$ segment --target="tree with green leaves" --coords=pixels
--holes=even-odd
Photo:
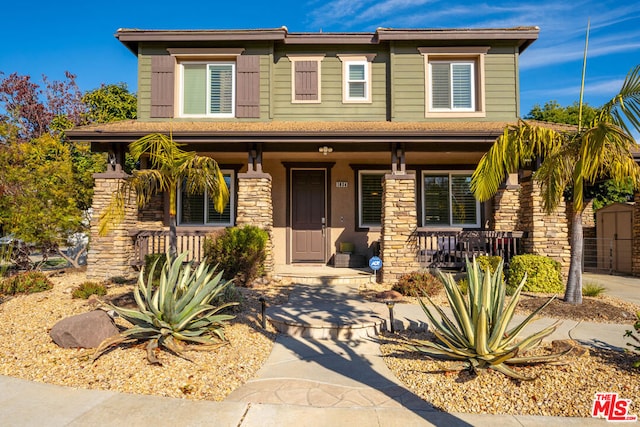
[[[480,161],[472,177],[471,189],[478,201],[486,201],[494,195],[509,173],[515,173],[525,164],[535,164],[540,158],[541,164],[532,177],[539,183],[545,211],[550,213],[556,210],[562,201],[566,188],[571,187],[570,202],[573,206],[571,222],[571,256],[568,279],[564,298],[566,302],[577,304],[582,303],[582,257],[583,241],[582,216],[585,206],[585,188],[606,177],[620,184],[631,179],[634,189],[640,188],[640,169],[633,156],[638,147],[631,133],[631,128],[640,132],[640,64],[627,75],[619,93],[603,106],[595,118],[585,127],[578,126],[576,132],[560,132],[547,127],[522,121],[515,125],[507,127]]]
[[[534,105],[528,114],[524,119],[543,121],[555,123],[561,123],[578,125],[580,113],[580,106],[577,101],[572,104],[565,107],[561,106],[557,101],[553,100],[545,103],[543,107],[538,104]],[[600,110],[587,104],[583,104],[582,109],[582,121],[589,124],[598,114]]]
[[[72,168],[70,148],[57,138],[46,133],[30,142],[7,145],[0,148],[0,164],[10,166],[0,168],[0,181],[6,184],[5,190],[0,198],[0,222],[5,233],[12,235],[15,239],[34,245],[41,253],[45,262],[48,254],[56,253],[77,267],[80,253],[72,257],[62,249],[67,247],[69,238],[84,229],[82,212],[76,203],[75,192],[76,187]],[[20,248],[22,252],[15,251],[14,255],[23,254],[23,258],[20,262],[21,266],[28,268],[35,265],[29,258],[30,252]]]
[[[151,199],[153,195],[163,192],[169,196],[169,258],[175,259],[177,252],[177,199],[179,186],[188,194],[202,194],[206,191],[218,212],[222,213],[229,200],[229,192],[221,170],[214,159],[182,150],[181,145],[175,142],[171,136],[156,133],[145,136],[131,143],[128,150],[135,161],[144,156],[148,156],[150,168],[133,171],[131,176],[124,180],[99,219],[99,233],[104,236],[108,233],[113,223],[120,223],[124,220],[125,205],[135,199],[138,207],[144,207]]]
[[[135,119],[137,116],[137,99],[136,95],[129,92],[125,83],[107,85],[103,84],[98,88],[87,92],[82,96],[82,100],[87,107],[88,110],[86,118],[89,123],[107,123],[122,120]]]

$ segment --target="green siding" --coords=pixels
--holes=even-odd
[[[381,44],[376,46],[344,46],[339,49],[332,47],[328,50],[323,46],[285,46],[276,51],[268,44],[257,44],[253,46],[245,46],[245,54],[260,54],[260,119],[238,119],[239,120],[272,120],[381,121],[389,119],[399,121],[421,121],[466,120],[493,121],[512,120],[516,117],[518,100],[517,73],[517,57],[513,47],[507,46],[493,47],[485,57],[485,103],[486,118],[425,118],[425,79],[424,60],[418,49],[422,44],[403,42],[390,45]],[[372,103],[342,103],[342,64],[337,54],[362,54],[377,53],[372,65]],[[309,54],[325,54],[321,64],[321,103],[291,103],[291,61],[286,57],[286,53]],[[151,80],[151,55],[166,54],[166,48],[141,45],[138,56],[138,120],[157,120],[150,118]]]
[[[301,120],[305,121],[320,120],[338,120],[349,121],[372,120],[386,120],[386,76],[387,56],[386,52],[377,54],[371,65],[372,80],[371,85],[371,103],[343,103],[343,63],[335,54],[363,54],[368,52],[349,50],[350,51],[332,52],[327,54],[320,63],[321,73],[321,103],[292,103],[291,61],[281,54],[274,65],[274,94],[273,98],[274,120]],[[312,54],[317,52],[295,52]]]

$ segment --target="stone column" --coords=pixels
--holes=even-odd
[[[509,232],[518,230],[518,222],[520,215],[520,191],[521,187],[517,181],[517,175],[509,179],[504,187],[499,188],[493,200],[493,222],[492,227],[494,231]]]
[[[419,270],[420,266],[417,257],[417,239],[416,184],[416,174],[386,174],[383,183],[383,199],[381,241],[381,255],[383,262],[381,281],[388,283],[394,283],[402,274]]]
[[[266,258],[264,266],[264,271],[268,274],[272,273],[274,268],[273,249],[273,214],[272,191],[272,178],[270,174],[260,172],[238,173],[238,185],[237,196],[238,198],[236,224],[238,226],[251,225],[259,227],[267,231],[269,238],[266,248]]]
[[[633,219],[632,252],[632,274],[635,276],[640,276],[640,193],[636,192],[634,196],[635,206],[634,204]]]
[[[121,276],[129,278],[135,276],[136,272],[131,264],[134,257],[134,242],[128,231],[135,228],[138,211],[134,197],[129,201],[125,203],[124,220],[120,223],[112,223],[110,230],[105,237],[98,234],[98,223],[101,214],[111,201],[119,186],[128,175],[121,171],[110,171],[105,173],[94,174],[94,193],[92,207],[92,215],[90,231],[90,239],[87,263],[87,279],[100,281],[109,279],[113,277]]]
[[[523,248],[526,253],[548,256],[561,263],[563,274],[568,274],[570,258],[569,232],[566,208],[564,201],[560,204],[557,210],[551,214],[546,214],[544,210],[540,190],[540,185],[531,178],[521,184],[520,203],[521,208],[519,229],[527,232],[527,236],[523,240]]]

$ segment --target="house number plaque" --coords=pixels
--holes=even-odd
[[[336,183],[336,187],[339,188],[347,188],[348,186],[348,182],[346,181],[337,181]]]

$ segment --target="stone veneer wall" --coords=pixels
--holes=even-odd
[[[262,228],[268,232],[269,236],[266,249],[267,255],[265,262],[264,269],[267,274],[272,273],[274,269],[273,248],[273,214],[272,191],[272,178],[270,174],[264,173],[253,172],[238,174],[237,206],[236,225],[240,227],[246,225],[253,225]]]
[[[381,255],[383,262],[381,281],[388,283],[394,283],[403,274],[420,269],[417,254],[417,218],[415,192],[416,188],[416,178],[414,174],[408,174],[400,175],[388,174],[384,176],[383,187],[383,198],[381,243]]]
[[[635,193],[634,198],[634,202],[635,202],[633,214],[632,255],[632,274],[635,276],[640,276],[640,193]]]
[[[520,185],[508,185],[503,188],[500,188],[494,197],[493,202],[493,211],[492,226],[493,230],[498,231],[509,232],[518,230],[520,214]]]
[[[544,212],[542,200],[540,193],[540,185],[531,179],[521,183],[520,202],[521,211],[518,229],[527,232],[527,237],[523,239],[523,251],[527,253],[549,256],[562,264],[563,274],[568,274],[570,259],[569,230],[565,202],[561,203],[556,212],[549,215]]]
[[[136,273],[131,264],[134,254],[133,240],[129,235],[129,230],[135,228],[138,211],[135,200],[125,204],[125,213],[124,220],[119,224],[113,224],[110,232],[105,236],[100,236],[98,232],[98,222],[101,214],[111,201],[114,193],[120,184],[128,175],[123,172],[107,172],[94,175],[95,182],[92,208],[93,214],[90,230],[90,240],[87,264],[87,280],[105,280],[116,276],[133,277]]]

